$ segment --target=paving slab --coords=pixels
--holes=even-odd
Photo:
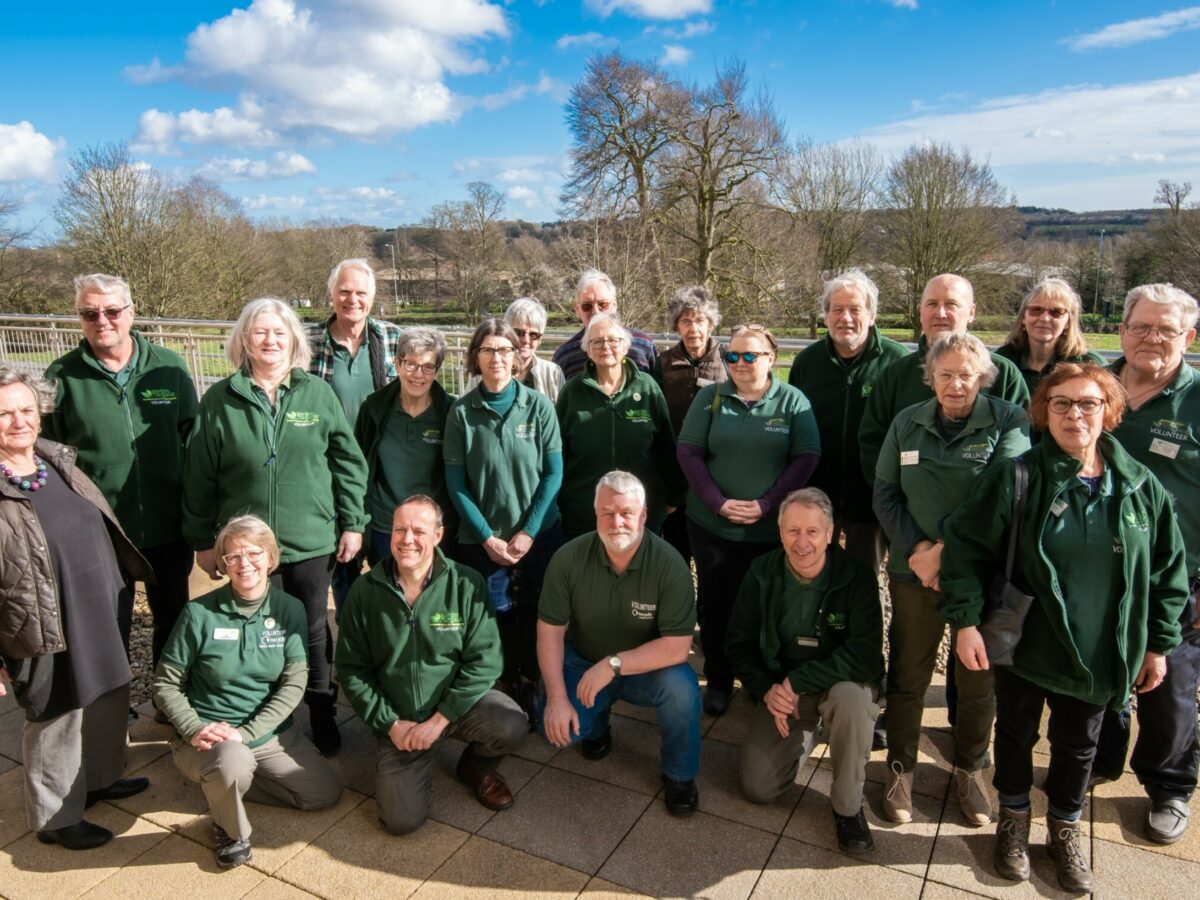
[[[4,696],[0,697],[0,716],[17,709],[17,705],[14,694],[10,687],[6,683]]]
[[[650,896],[607,881],[598,877],[592,877],[580,896],[581,900],[633,900]]]
[[[721,717],[713,717],[705,713],[702,720],[702,732],[706,739],[719,741],[740,746],[748,729],[755,703],[749,693],[739,688],[733,695],[728,709]]]
[[[530,733],[520,748],[513,755],[540,764],[545,764],[552,760],[560,751],[537,732],[535,731]]]
[[[441,898],[456,900],[503,898],[571,898],[576,897],[589,879],[586,874],[539,858],[490,840],[473,836],[444,864],[435,872],[413,896],[422,900]]]
[[[479,832],[481,836],[586,873],[595,874],[654,799],[649,796],[551,767],[545,767],[522,789],[514,806],[495,815]]]
[[[266,874],[271,874],[367,799],[357,792],[346,790],[338,804],[326,810],[301,811],[286,807],[248,802],[246,807],[253,831],[251,837],[254,857],[250,865]],[[180,828],[180,834],[211,850],[214,846],[213,824],[210,815],[201,815]]]
[[[344,786],[366,796],[373,797],[375,793],[375,783],[377,752],[377,738],[360,719],[351,715],[339,724],[339,729],[342,739],[342,747],[339,753],[328,760],[342,778]]]
[[[799,841],[783,838],[775,849],[751,896],[757,900],[791,900],[810,890],[822,897],[852,897],[856,900],[875,898],[882,900],[916,899],[922,897],[922,879],[863,860],[850,857]]]
[[[703,812],[776,834],[781,833],[801,796],[803,787],[816,769],[818,763],[809,759],[797,773],[795,783],[771,804],[759,804],[749,801],[742,792],[740,777],[740,747],[716,741],[704,741],[702,745],[700,774],[697,780]]]
[[[0,855],[0,894],[11,900],[25,898],[76,897],[110,878],[123,885],[129,884],[135,871],[127,868],[147,852],[158,849],[169,836],[169,832],[143,819],[138,819],[106,803],[99,803],[88,812],[88,820],[113,831],[116,836],[105,846],[86,852],[73,852],[58,846],[41,844],[32,832],[9,844]]]
[[[459,829],[474,833],[484,826],[496,813],[480,804],[474,792],[455,776],[455,768],[466,745],[463,741],[448,739],[440,742],[436,750],[437,760],[433,775],[431,818]],[[542,769],[539,765],[514,756],[508,756],[501,763],[499,772],[505,778],[518,803],[521,789]]]
[[[550,762],[551,766],[651,796],[655,795],[662,786],[661,773],[661,733],[657,725],[628,717],[613,715],[610,720],[613,738],[613,749],[604,760],[588,760],[583,757],[581,746],[577,743],[556,754]]]
[[[1095,892],[1097,897],[1195,897],[1200,889],[1200,863],[1179,859],[1153,852],[1103,840],[1094,840],[1093,845],[1093,864],[1095,875]]]
[[[23,711],[14,708],[0,715],[0,755],[20,765],[22,758],[21,742],[25,716]]]
[[[307,900],[316,896],[275,878],[266,878],[245,895],[246,900]]]
[[[183,828],[200,816],[207,818],[208,807],[199,784],[190,781],[181,774],[169,754],[160,757],[139,771],[138,775],[150,778],[150,787],[142,793],[111,802],[130,814],[143,817],[157,825],[173,831]]]
[[[658,897],[702,897],[724,900],[744,900],[751,892],[778,839],[770,833],[700,812],[686,818],[672,817],[661,803],[656,802],[641,818],[597,874],[609,881]]]
[[[0,848],[29,832],[24,801],[24,767],[17,766],[0,774]]]
[[[406,898],[416,891],[470,837],[467,833],[435,821],[429,821],[413,834],[398,836],[387,833],[380,824],[374,803],[364,802],[275,872],[276,878],[321,897],[373,897]]]
[[[262,873],[246,865],[227,870],[218,867],[211,850],[179,835],[171,835],[127,866],[119,874],[110,877],[82,896],[89,898],[114,898],[120,900],[136,897],[140,900],[176,900],[180,897],[240,898],[266,879]]]

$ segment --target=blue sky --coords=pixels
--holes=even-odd
[[[69,157],[88,144],[127,141],[136,157],[180,178],[202,173],[239,199],[253,217],[342,219],[383,226],[417,222],[439,201],[462,198],[467,181],[489,180],[507,195],[506,216],[538,221],[558,219],[558,199],[569,141],[561,105],[590,54],[616,48],[632,58],[656,60],[685,80],[703,82],[730,56],[744,59],[753,83],[768,88],[793,140],[838,141],[860,136],[890,155],[924,139],[952,143],[986,159],[1021,204],[1081,210],[1149,206],[1159,178],[1200,182],[1200,8],[1140,2],[950,2],[946,0],[830,0],[800,3],[765,0],[274,0],[99,4],[69,0],[52,5],[7,3],[0,33],[0,192],[23,202],[22,222],[53,239],[52,207]]]

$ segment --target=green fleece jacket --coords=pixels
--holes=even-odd
[[[1096,603],[1118,603],[1117,656],[1119,694],[1112,701],[1117,708],[1125,702],[1147,650],[1165,654],[1180,643],[1179,616],[1189,592],[1183,543],[1168,497],[1160,482],[1146,467],[1129,456],[1111,434],[1101,436],[1100,451],[1111,472],[1120,503],[1119,549],[1124,573],[1123,582],[1111,584],[1109,597],[1096,597]],[[1028,498],[1018,549],[1020,572],[1034,600],[1014,654],[1013,673],[1053,692],[1081,698],[1093,695],[1093,678],[1071,637],[1055,564],[1046,554],[1042,537],[1052,517],[1065,509],[1059,498],[1081,469],[1079,461],[1063,452],[1047,432],[1040,443],[1023,455],[1029,466]],[[1012,512],[1014,461],[1009,459],[989,468],[965,502],[946,520],[940,579],[943,596],[940,613],[955,628],[979,625],[984,603],[983,592],[992,574],[1003,567]]]
[[[246,373],[239,372],[215,384],[205,393],[187,451],[183,509],[183,535],[196,550],[212,548],[218,529],[232,517],[250,512],[265,520],[277,536],[284,564],[333,553],[340,531],[364,532],[367,522],[365,507],[367,465],[334,392],[321,378],[293,368],[287,385],[279,386],[275,409]]]
[[[181,538],[180,511],[184,462],[184,447],[199,408],[195,388],[183,359],[171,350],[152,344],[136,331],[130,332],[137,350],[133,372],[123,387],[96,358],[86,340],[46,368],[46,377],[58,382],[56,409],[43,420],[42,433],[51,440],[77,448],[77,465],[98,487],[112,507],[124,531],[137,548],[155,547]]]
[[[482,577],[472,569],[447,560],[437,548],[430,578],[411,608],[394,580],[395,564],[390,558],[375,566],[368,575],[356,581],[341,612],[335,662],[338,680],[356,713],[373,732],[383,737],[397,720],[422,722],[438,711],[454,723],[482,698],[502,672],[502,654],[498,630]]]
[[[567,381],[555,404],[563,445],[564,474],[558,497],[564,531],[573,535],[596,529],[594,501],[596,484],[603,475],[615,469],[625,469],[640,478],[646,490],[647,524],[654,529],[666,519],[666,507],[682,505],[687,486],[677,461],[674,433],[664,395],[654,379],[627,359],[624,363],[624,384],[610,397],[596,383],[594,363],[589,362],[585,371]]]
[[[788,381],[810,399],[820,432],[821,457],[808,485],[821,488],[832,500],[836,516],[841,520],[864,523],[875,521],[871,485],[874,479],[864,477],[860,456],[858,436],[860,422],[879,375],[890,363],[910,353],[901,344],[882,335],[877,327],[872,326],[865,347],[853,360],[842,360],[828,336],[804,349],[794,358]]]
[[[923,367],[929,343],[922,335],[916,351],[889,364],[878,374],[875,385],[864,410],[858,433],[862,468],[867,481],[873,484],[880,451],[892,420],[903,409],[934,397],[935,391],[923,381]],[[1003,399],[1022,407],[1026,407],[1031,397],[1019,369],[1010,361],[991,352],[990,357],[999,370],[996,381],[982,393]]]
[[[816,630],[817,646],[806,649],[807,660],[789,670],[783,663],[784,639],[780,633],[784,595],[789,579],[794,579],[782,548],[754,559],[741,585],[727,630],[726,655],[735,675],[756,699],[761,699],[772,686],[787,677],[796,692],[821,693],[839,682],[878,683],[883,675],[883,625],[876,574],[833,544],[828,551],[829,582],[821,601]]]

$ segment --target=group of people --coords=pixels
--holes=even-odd
[[[1010,340],[994,354],[967,330],[976,313],[971,283],[953,273],[932,278],[921,297],[921,340],[912,354],[877,329],[878,288],[858,269],[829,280],[820,299],[827,335],[798,354],[785,381],[775,374],[779,342],[763,324],[739,324],[721,344],[718,301],[699,285],[678,290],[666,312],[679,341],[660,355],[651,337],[621,324],[613,281],[589,269],[574,291],[581,330],[544,359],[545,307],[528,297],[478,325],[466,350],[467,390],[456,399],[439,383],[447,342],[434,328],[400,328],[372,317],[375,275],[366,260],[341,261],[329,275],[330,318],[306,329],[288,304],[267,297],[246,304],[226,343],[233,374],[198,395],[180,357],[138,334],[127,283],[99,273],[75,280],[83,340],[39,377],[0,368],[0,669],[27,714],[23,742],[28,820],[41,841],[83,850],[113,836],[82,817],[88,804],[144,791],[146,778],[122,778],[130,676],[127,658],[134,582],[144,581],[153,618],[154,706],[174,730],[173,759],[209,800],[218,864],[232,867],[252,858],[245,799],[316,810],[339,802],[342,784],[326,759],[341,749],[335,702],[339,688],[377,739],[376,803],[386,829],[408,834],[429,816],[434,745],[449,735],[467,742],[455,772],[486,808],[506,809],[514,798],[497,766],[535,728],[559,748],[578,742],[585,759],[604,759],[614,744],[609,714],[616,699],[656,709],[665,805],[676,816],[697,810],[701,714],[723,715],[738,683],[757,703],[743,740],[740,777],[747,798],[768,804],[788,789],[824,726],[833,768],[832,808],[839,846],[858,853],[874,847],[862,800],[871,746],[887,745],[886,819],[909,822],[924,702],[947,624],[954,651],[946,698],[954,735],[953,787],[966,822],[983,827],[994,815],[982,774],[993,758],[1000,805],[994,865],[1005,878],[1027,879],[1032,753],[1044,707],[1049,706],[1048,841],[1064,888],[1091,888],[1078,823],[1090,782],[1120,776],[1128,749],[1130,692],[1137,691],[1140,733],[1130,763],[1149,796],[1148,837],[1169,843],[1185,833],[1200,760],[1195,703],[1200,657],[1195,591],[1200,570],[1200,512],[1182,499],[1200,488],[1200,390],[1183,354],[1196,333],[1197,301],[1169,284],[1131,290],[1121,326],[1122,358],[1106,369],[1083,341],[1079,298],[1064,280],[1047,277],[1024,297]],[[1011,659],[990,652],[997,571],[1033,600],[1010,628]],[[222,586],[188,602],[192,559]],[[886,558],[891,617],[886,660],[879,574]],[[698,623],[706,687],[688,663]],[[331,587],[339,632],[334,643],[327,613]],[[304,700],[308,731],[292,716]]]

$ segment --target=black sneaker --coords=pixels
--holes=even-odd
[[[703,708],[705,712],[713,716],[721,716],[728,710],[731,699],[731,691],[717,689],[710,687],[706,689],[703,698]]]
[[[238,840],[233,838],[219,826],[213,824],[216,843],[215,854],[218,865],[222,868],[227,869],[242,865],[252,859],[252,849],[248,839]]]
[[[874,850],[875,844],[864,812],[861,808],[855,816],[843,816],[834,812],[838,846],[841,851],[852,853],[864,853]]]
[[[310,715],[310,722],[313,733],[313,742],[322,756],[329,757],[337,754],[341,748],[341,737],[336,720],[335,705],[332,701],[328,703],[314,704],[309,705]]]
[[[585,759],[595,761],[604,759],[612,749],[612,740],[611,727],[608,727],[600,737],[593,739],[582,739],[581,744],[582,754]]]
[[[663,779],[665,786],[665,804],[668,810],[672,815],[682,817],[691,816],[698,808],[698,791],[694,780],[680,781],[673,780],[664,775]]]

